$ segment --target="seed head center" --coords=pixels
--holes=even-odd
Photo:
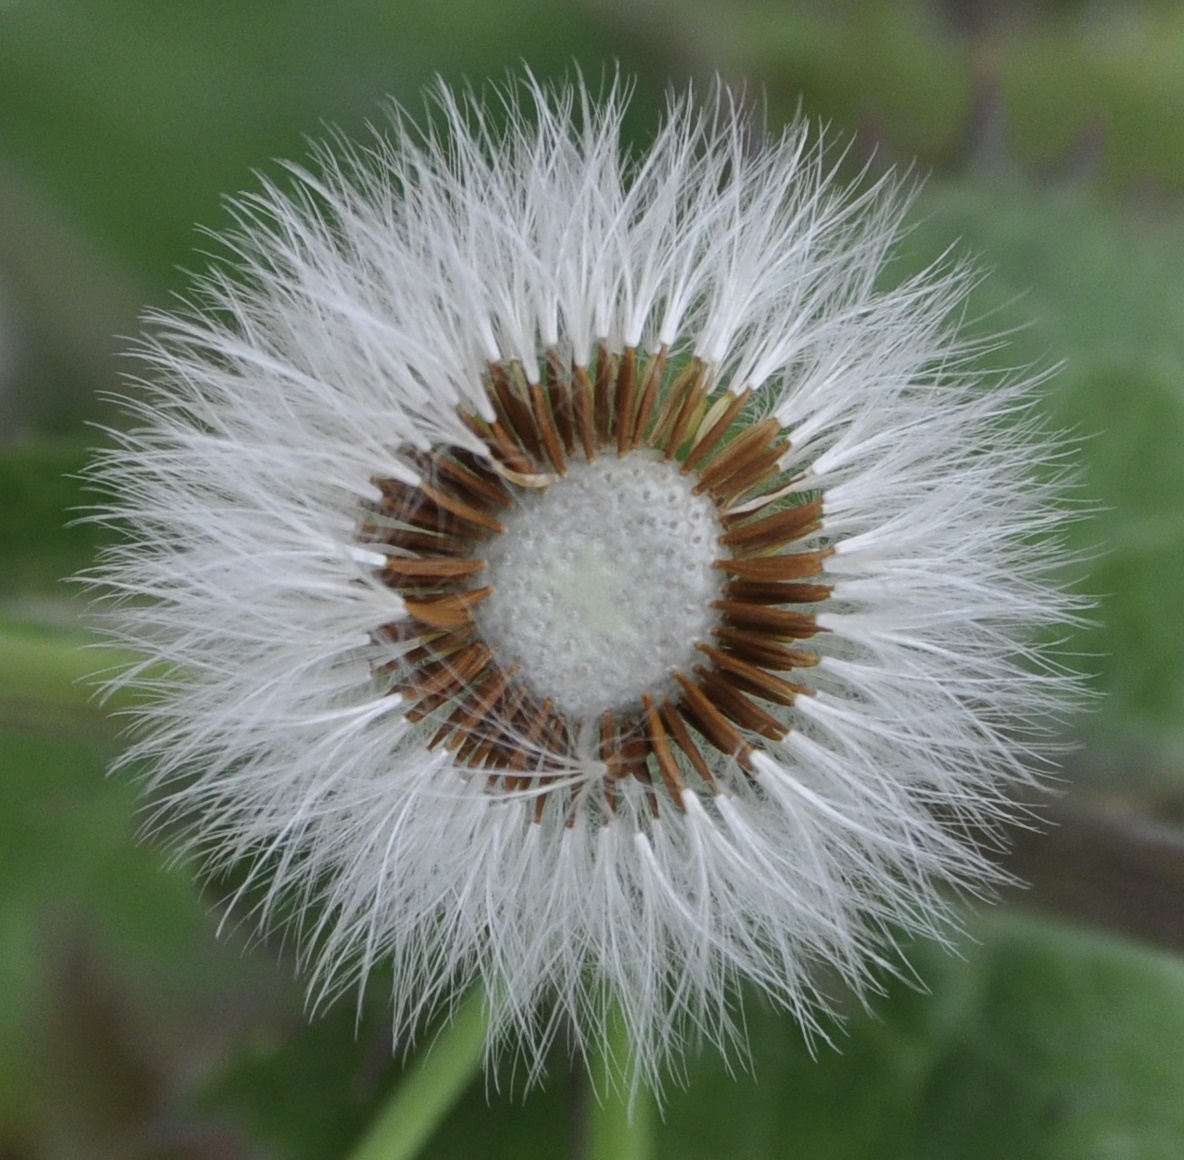
[[[504,518],[505,531],[484,548],[487,581],[495,591],[477,610],[479,630],[503,667],[519,665],[519,677],[559,712],[577,720],[588,720],[609,709],[637,708],[645,692],[658,696],[675,692],[674,669],[689,670],[717,618],[711,604],[719,595],[719,572],[713,568],[721,528],[711,498],[693,493],[694,480],[655,452],[636,451],[622,459],[608,454],[592,462],[570,462],[567,475],[543,491],[519,493],[519,503]]]

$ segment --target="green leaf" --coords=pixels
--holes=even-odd
[[[1184,1067],[1184,965],[1178,958],[1067,930],[1004,922],[984,949],[976,1008],[953,1030],[924,1090],[915,1156],[936,1158],[958,1155],[1010,1160],[1018,1155],[1059,1160],[1101,1160],[1116,1156],[1172,1158],[1184,1152],[1184,1101],[1181,1096]]]
[[[670,1100],[658,1155],[705,1158],[740,1155],[749,1160],[787,1160],[803,1156],[868,1160],[938,1160],[953,1156],[976,1160],[1102,1160],[1114,1156],[1170,1158],[1184,1153],[1184,1103],[1179,1097],[1184,1065],[1184,965],[1174,958],[1104,938],[1004,914],[978,928],[982,943],[959,960],[922,947],[914,957],[931,994],[894,984],[870,1017],[855,1017],[836,1039],[837,1052],[823,1045],[813,1060],[787,1018],[751,1007],[748,1024],[753,1043],[755,1079],[730,1080],[723,1066],[708,1053],[692,1069],[689,1089]]]

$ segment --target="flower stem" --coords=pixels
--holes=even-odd
[[[650,1091],[632,1089],[627,1071],[632,1049],[619,1013],[610,1023],[608,1041],[599,1057],[593,1060],[591,1080],[594,1088],[589,1103],[586,1160],[648,1160],[653,1155],[655,1108]]]
[[[420,1054],[349,1158],[353,1160],[410,1160],[417,1155],[464,1092],[480,1067],[487,1029],[487,1020],[482,994],[474,991],[458,1009],[451,1021]]]

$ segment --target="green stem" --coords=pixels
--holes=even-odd
[[[418,1057],[360,1143],[350,1155],[349,1160],[410,1160],[417,1155],[465,1091],[480,1068],[487,1030],[487,1019],[482,995],[474,992],[460,1007],[452,1020]]]
[[[588,1142],[586,1160],[649,1160],[654,1150],[656,1110],[652,1094],[644,1089],[631,1092],[631,1046],[620,1014],[610,1021],[607,1041],[601,1054],[592,1064],[593,1091],[588,1112]]]

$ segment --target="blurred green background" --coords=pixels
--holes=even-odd
[[[974,301],[983,330],[1014,330],[1008,361],[1065,364],[1048,391],[1052,420],[1082,436],[1083,496],[1102,510],[1072,533],[1088,557],[1080,587],[1101,597],[1097,623],[1067,642],[1106,697],[1072,728],[1063,795],[1044,807],[1052,832],[1019,835],[1010,864],[1033,888],[973,917],[957,958],[921,945],[910,956],[929,993],[895,982],[812,1059],[790,1021],[751,1003],[752,1074],[731,1075],[711,1051],[693,1057],[656,1136],[660,1157],[1176,1159],[1184,1155],[1184,288],[1184,9],[1166,0],[795,0],[339,0],[0,0],[0,1160],[328,1160],[346,1155],[383,1095],[398,1083],[379,980],[358,1009],[348,1000],[308,1022],[290,946],[254,940],[234,915],[217,938],[218,901],[157,845],[138,843],[134,789],[101,774],[120,744],[116,717],[90,700],[80,597],[59,579],[89,563],[100,533],[64,523],[85,498],[76,480],[95,421],[118,422],[103,393],[116,389],[140,309],[182,289],[208,243],[193,227],[228,224],[222,200],[335,126],[359,133],[388,93],[413,109],[433,75],[479,83],[525,61],[542,77],[569,76],[575,61],[594,79],[615,61],[639,82],[632,130],[643,142],[669,84],[722,76],[764,96],[774,125],[800,108],[877,167],[901,162],[926,180],[900,260],[902,274],[956,244],[992,271]],[[577,1153],[582,1105],[560,1055],[544,1090],[511,1099],[476,1084],[427,1150],[430,1157],[564,1157]]]

